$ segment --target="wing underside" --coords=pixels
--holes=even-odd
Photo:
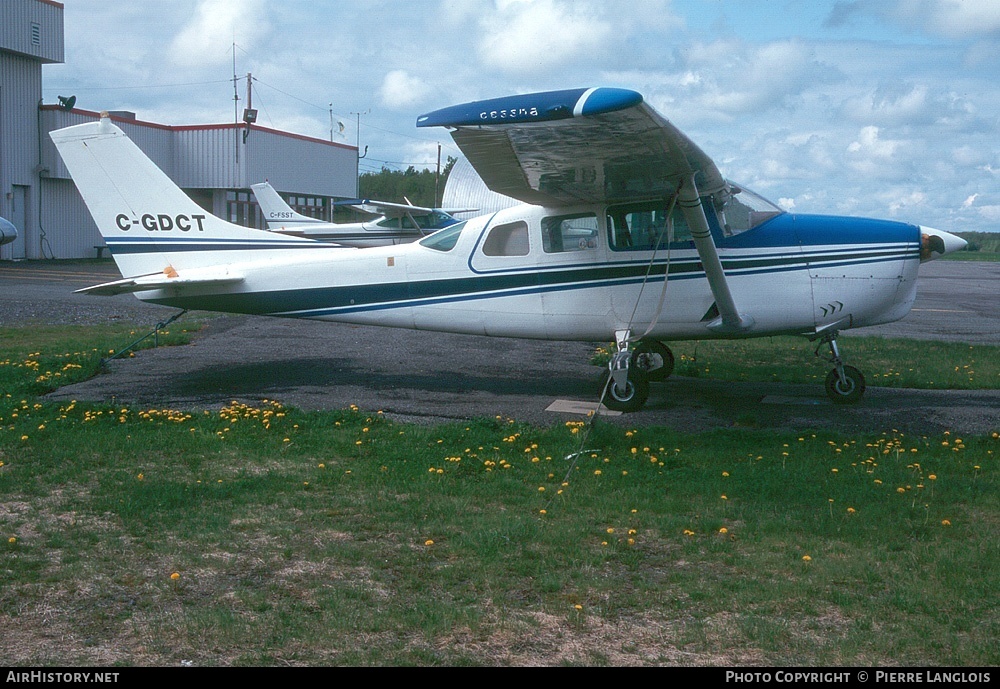
[[[593,88],[521,95],[454,106],[419,117],[417,127],[442,126],[449,128],[455,141],[489,189],[529,204],[554,207],[582,204],[605,204],[676,197],[685,214],[720,312],[720,320],[711,327],[740,332],[752,327],[752,319],[737,313],[700,201],[701,196],[729,194],[729,186],[712,160],[698,146],[632,90]]]

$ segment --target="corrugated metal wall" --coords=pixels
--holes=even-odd
[[[0,5],[0,49],[14,52],[33,58],[37,61],[51,63],[64,61],[64,41],[63,8],[61,3],[38,0],[1,0]]]
[[[35,168],[38,163],[38,103],[41,98],[41,64],[35,60],[7,52],[0,52],[0,216],[24,218],[25,227],[18,227],[19,237],[15,243],[0,248],[0,258],[15,258],[36,257],[39,249],[33,221],[37,216],[37,207],[31,193],[27,194],[27,207],[15,210],[14,204],[22,201],[21,190],[15,190],[15,186],[34,186],[36,177]]]
[[[493,213],[505,208],[516,206],[522,202],[490,190],[466,158],[462,157],[458,159],[449,173],[442,199],[442,208],[477,208],[482,214]]]
[[[74,258],[92,258],[97,256],[96,246],[103,246],[104,242],[75,186],[70,179],[43,179],[38,189],[41,211],[39,218],[39,234],[45,257],[61,259]]]

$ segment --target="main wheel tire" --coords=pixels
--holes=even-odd
[[[637,411],[642,408],[648,399],[649,391],[649,379],[640,371],[633,369],[629,373],[624,392],[619,390],[610,378],[610,371],[604,376],[604,392],[602,402],[608,409],[627,413]]]
[[[846,383],[841,381],[836,369],[831,370],[826,378],[825,387],[828,397],[836,404],[853,404],[860,401],[865,391],[865,379],[863,375],[857,368],[850,366],[843,366]]]
[[[644,372],[649,381],[656,382],[661,382],[665,380],[672,374],[675,364],[675,360],[671,350],[657,339],[642,339],[636,345],[632,361],[632,366]]]

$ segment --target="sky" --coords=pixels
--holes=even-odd
[[[66,63],[43,68],[43,101],[56,104],[58,96],[76,95],[78,109],[134,111],[140,120],[176,126],[232,122],[246,104],[246,75],[253,74],[252,97],[260,125],[360,147],[360,170],[435,168],[440,144],[443,158],[461,155],[445,130],[415,129],[418,115],[462,102],[528,92],[595,86],[635,89],[714,159],[724,175],[792,211],[897,219],[951,231],[1000,231],[1000,2],[993,0],[469,0],[163,0],[123,3],[118,0],[64,0]]]

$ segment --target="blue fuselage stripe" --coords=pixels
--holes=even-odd
[[[504,273],[458,278],[282,290],[169,297],[152,301],[187,309],[309,317],[487,299],[503,296],[527,295],[640,284],[643,280],[661,284],[667,274],[668,262],[659,261],[650,266],[647,260],[611,264],[581,265],[543,271],[530,267]],[[868,251],[857,248],[808,254],[796,253],[759,256],[725,257],[723,262],[726,272],[732,276],[769,274],[918,259],[919,246],[915,243],[876,247]],[[694,257],[669,261],[669,280],[706,279],[700,261]]]

